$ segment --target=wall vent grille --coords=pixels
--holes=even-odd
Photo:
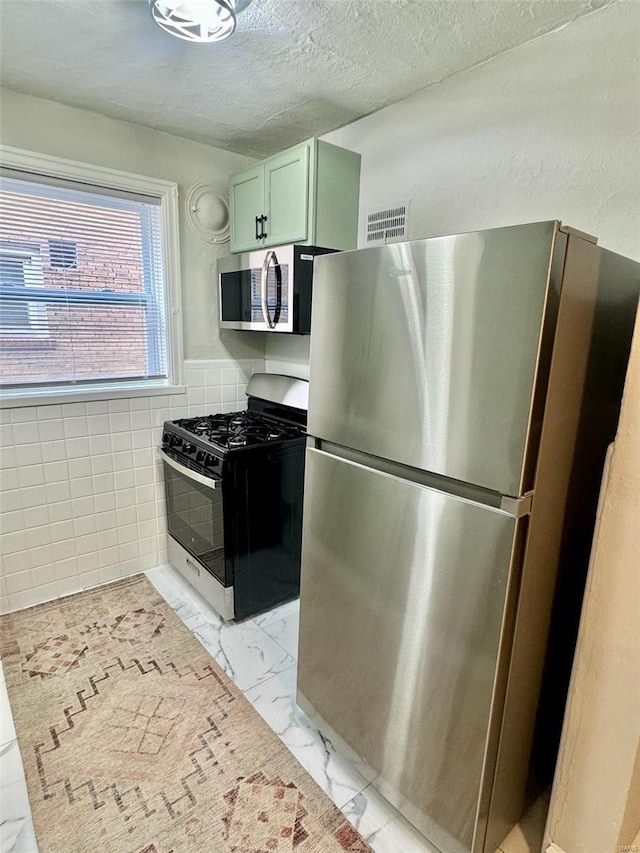
[[[405,238],[407,231],[408,203],[404,202],[382,210],[368,212],[367,219],[366,243],[384,243],[394,240]]]

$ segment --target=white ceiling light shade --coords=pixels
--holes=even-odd
[[[236,25],[236,0],[149,0],[153,17],[157,24],[165,31],[178,38],[195,43],[213,43],[227,38],[234,32]]]

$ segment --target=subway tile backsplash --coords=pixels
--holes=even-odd
[[[162,468],[156,454],[164,420],[191,415],[232,411],[246,408],[246,383],[253,372],[265,369],[263,360],[225,361],[186,361],[186,394],[140,397],[103,401],[45,405],[0,410],[0,613],[22,608],[166,563],[166,525]]]

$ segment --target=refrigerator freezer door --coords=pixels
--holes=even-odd
[[[537,370],[540,358],[543,323],[553,323],[553,310],[546,311],[551,260],[557,233],[555,221],[364,249],[315,259],[314,268],[309,434],[345,446],[510,495],[518,495],[530,488],[525,471]],[[538,392],[544,394],[544,374],[538,383]]]
[[[483,769],[503,619],[515,544],[522,522],[498,510],[457,498],[313,449],[307,449],[298,677],[299,703],[316,714],[379,776],[376,786],[435,844],[445,851],[470,851],[483,776],[492,771]]]

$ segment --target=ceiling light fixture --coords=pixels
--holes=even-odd
[[[236,0],[149,0],[153,18],[163,30],[178,38],[195,43],[213,43],[227,38],[234,32],[236,25]]]

